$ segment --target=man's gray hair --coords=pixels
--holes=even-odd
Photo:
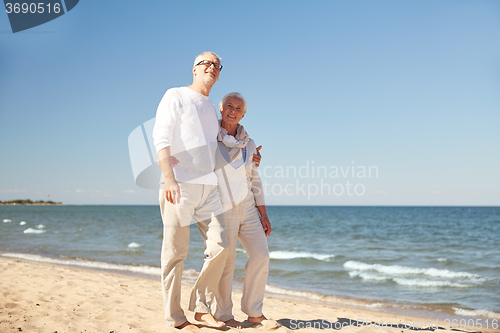
[[[204,60],[203,57],[206,54],[211,54],[218,58],[219,63],[221,63],[221,59],[218,55],[213,52],[207,51],[208,52],[204,52],[197,56],[194,61],[194,65],[192,66],[196,66],[200,61]]]
[[[234,97],[238,98],[242,100],[244,104],[244,107],[243,114],[245,114],[247,109],[247,103],[245,99],[240,93],[236,92],[232,92],[227,94],[221,99],[220,103],[220,107],[222,107],[226,102],[229,98]]]

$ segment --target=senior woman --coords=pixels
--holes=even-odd
[[[232,311],[233,304],[231,299],[233,274],[235,269],[236,245],[239,238],[248,256],[245,268],[246,274],[243,287],[243,295],[241,301],[241,309],[248,317],[247,322],[252,323],[262,323],[266,318],[262,313],[264,292],[268,274],[269,254],[266,237],[271,233],[271,225],[266,210],[261,180],[251,157],[257,152],[256,145],[239,123],[246,113],[247,103],[241,94],[233,92],[223,97],[219,106],[222,117],[220,121],[220,131],[218,137],[218,149],[216,155],[216,173],[218,177],[219,191],[224,210],[224,217],[229,249],[228,259],[219,284],[218,294],[216,298],[217,308],[214,315],[219,320],[225,322],[227,326],[241,327],[241,323],[235,320]]]

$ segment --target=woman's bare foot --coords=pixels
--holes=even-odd
[[[279,323],[274,320],[270,320],[268,319],[263,315],[262,315],[258,317],[248,317],[247,321],[250,323],[258,324],[262,325],[264,330],[272,330],[276,329],[280,327]]]
[[[225,321],[226,326],[233,327],[233,328],[242,329],[242,323],[233,319],[229,319],[231,320]]]
[[[180,330],[193,331],[201,331],[201,329],[197,326],[193,324],[188,321],[187,321],[182,324],[182,325],[175,327]]]
[[[249,316],[247,320],[250,323],[263,323],[261,322],[268,319],[263,315],[262,315],[258,317],[251,317]]]
[[[195,313],[194,319],[198,321],[206,324],[211,327],[220,327],[225,326],[225,323],[220,321],[216,320],[212,314],[208,313]]]

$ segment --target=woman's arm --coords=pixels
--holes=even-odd
[[[254,163],[250,163],[251,189],[254,195],[255,203],[261,217],[261,221],[266,237],[271,233],[271,224],[268,217],[264,197],[264,193],[262,183],[257,168]],[[255,148],[255,144],[252,139],[247,147],[250,146],[251,148],[251,152],[254,154],[259,151]]]
[[[268,217],[265,205],[259,205],[261,206],[256,206],[261,216],[261,221],[263,228],[265,232],[266,238],[271,232],[271,224]]]

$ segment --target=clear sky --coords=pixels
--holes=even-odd
[[[146,1],[110,1],[82,0],[73,10],[55,20],[23,32],[12,34],[6,12],[0,15],[0,201],[22,198],[61,201],[67,204],[157,204],[158,191],[139,188],[134,181],[128,149],[128,136],[138,126],[154,117],[159,102],[167,88],[188,85],[192,82],[191,68],[195,56],[204,51],[213,51],[222,57],[223,71],[210,96],[216,106],[224,94],[233,91],[241,92],[248,100],[248,112],[242,123],[256,143],[263,145],[261,174],[266,187],[268,204],[315,205],[500,205],[500,1],[459,0],[447,1]]]

